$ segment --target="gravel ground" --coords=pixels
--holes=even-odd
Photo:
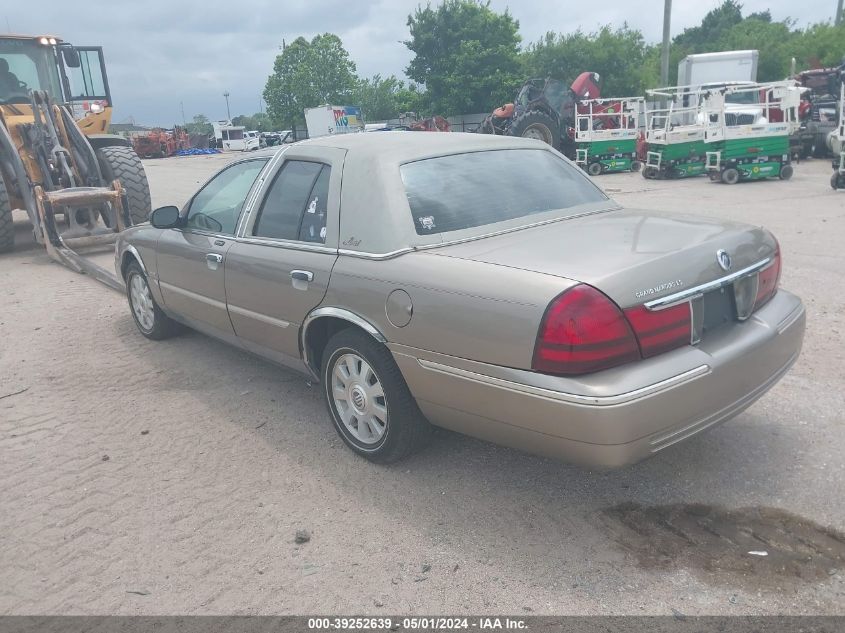
[[[606,175],[597,180],[617,199],[630,206],[699,213],[767,225],[779,236],[784,258],[783,286],[803,296],[809,313],[804,353],[790,373],[764,398],[733,421],[629,469],[597,473],[441,431],[425,452],[390,468],[371,464],[347,451],[331,427],[318,389],[291,373],[195,333],[157,344],[138,335],[122,296],[53,263],[26,241],[28,226],[19,224],[22,247],[0,258],[0,504],[0,614],[471,613],[558,614],[845,614],[845,574],[842,548],[845,411],[845,285],[842,237],[845,232],[845,194],[829,189],[829,161],[797,165],[793,180],[723,186],[700,179],[676,182],[645,181],[637,174]],[[145,161],[156,205],[181,202],[226,159],[218,156]],[[747,557],[749,536],[773,552],[772,563]],[[722,536],[733,530],[735,538],[699,538],[696,525],[712,520]]]

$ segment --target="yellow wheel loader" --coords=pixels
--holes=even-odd
[[[0,35],[0,252],[11,250],[14,244],[13,209],[25,209],[33,228],[36,241],[45,246],[50,256],[78,271],[91,274],[111,285],[119,285],[114,275],[80,255],[80,251],[114,242],[118,233],[126,226],[147,220],[151,207],[149,187],[142,163],[126,138],[108,134],[113,106],[101,47],[74,46],[52,36]]]

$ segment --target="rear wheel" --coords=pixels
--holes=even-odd
[[[739,173],[737,169],[733,168],[726,168],[721,174],[721,181],[726,184],[732,185],[737,183],[739,180]]]
[[[841,189],[845,188],[845,176],[844,176],[836,172],[832,174],[830,181],[831,186],[834,190]]]
[[[512,136],[516,136],[540,140],[550,145],[556,149],[559,149],[560,143],[560,131],[557,122],[550,116],[543,111],[536,110],[525,112],[514,118],[508,133]]]
[[[782,180],[789,180],[792,176],[794,171],[792,165],[786,164],[781,167],[779,174],[779,178]]]
[[[646,179],[654,179],[657,177],[658,171],[656,167],[646,166],[642,171],[642,176]]]
[[[602,174],[602,164],[599,162],[594,162],[589,164],[587,171],[592,176],[596,176]]]
[[[640,172],[643,166],[642,162],[637,160],[633,160],[630,168],[632,172]]]
[[[138,263],[133,261],[128,267],[125,278],[127,297],[131,313],[138,329],[146,337],[153,340],[162,340],[173,336],[181,330],[181,325],[166,315],[157,304],[151,293],[146,276]]]
[[[101,148],[96,151],[101,170],[105,179],[109,184],[115,179],[119,180],[125,191],[129,205],[129,213],[132,224],[136,224],[147,221],[151,212],[151,199],[148,181],[140,159],[134,150],[127,146],[110,146]]]
[[[353,451],[371,461],[385,463],[397,461],[418,449],[426,442],[431,428],[420,411],[389,351],[367,334],[354,329],[347,329],[339,332],[330,339],[323,354],[321,369],[321,377],[330,415],[338,434]]]
[[[0,253],[11,251],[14,245],[14,229],[11,204],[9,196],[1,173],[0,175]]]

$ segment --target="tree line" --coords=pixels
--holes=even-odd
[[[328,103],[361,106],[367,121],[395,118],[402,112],[449,115],[489,111],[513,98],[520,85],[528,78],[554,77],[570,83],[581,71],[597,71],[602,77],[602,92],[609,96],[641,96],[647,88],[659,87],[660,43],[646,41],[642,32],[625,24],[617,27],[606,25],[594,32],[547,33],[537,41],[523,45],[518,22],[508,11],[496,12],[483,0],[442,0],[439,5],[419,6],[407,19],[408,39],[403,43],[414,55],[405,71],[409,83],[392,75],[361,78],[339,36],[327,32],[308,40],[304,36],[283,44],[264,89],[268,120],[278,128],[290,129],[304,120],[303,109]],[[758,81],[781,80],[789,75],[793,57],[799,70],[840,64],[845,54],[845,20],[837,27],[829,21],[798,28],[794,20],[774,21],[769,10],[745,14],[738,0],[727,0],[706,14],[700,24],[686,29],[671,41],[670,82],[675,82],[678,62],[687,54],[742,49],[759,49]]]

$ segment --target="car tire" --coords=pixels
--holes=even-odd
[[[732,185],[737,183],[739,180],[739,171],[736,169],[731,167],[724,170],[721,174],[721,181],[726,184]]]
[[[792,176],[794,172],[793,168],[790,164],[786,164],[781,167],[779,174],[779,178],[782,180],[789,180]]]
[[[0,253],[11,251],[14,246],[14,241],[15,235],[10,197],[8,195],[2,173],[0,173]]]
[[[129,206],[129,215],[133,225],[147,221],[151,212],[151,197],[148,181],[141,160],[132,147],[122,146],[108,146],[96,150],[97,157],[103,176],[109,186],[114,179],[119,180],[126,194]]]
[[[336,333],[328,342],[322,356],[321,377],[329,413],[336,430],[345,444],[360,456],[377,463],[389,463],[397,461],[418,450],[427,443],[431,427],[420,411],[400,371],[388,349],[363,331],[349,328]]]
[[[590,176],[599,176],[602,172],[602,164],[599,162],[594,162],[589,164],[587,170]]]
[[[125,277],[126,292],[131,314],[139,331],[146,337],[152,340],[163,340],[178,334],[182,329],[181,325],[166,315],[157,304],[151,293],[146,275],[137,262],[132,262],[127,269]]]

